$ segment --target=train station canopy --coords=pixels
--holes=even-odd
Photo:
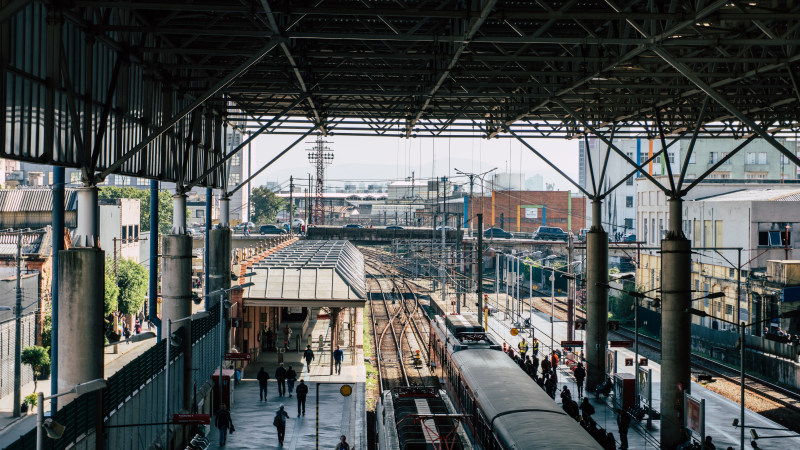
[[[363,254],[348,241],[341,240],[323,241],[300,240],[282,249],[253,265],[250,269],[256,274],[249,279],[255,285],[245,289],[243,296],[244,306],[293,306],[316,307],[363,307],[366,297],[366,286]]]
[[[615,137],[703,136],[732,138],[794,136],[800,115],[800,4],[792,1],[576,0],[519,1],[515,0],[304,0],[146,0],[132,1],[86,0],[59,1],[11,0],[0,2],[0,55],[4,88],[0,94],[0,136],[3,157],[82,168],[85,183],[99,183],[110,173],[172,181],[182,186],[226,187],[225,162],[257,135],[288,134],[306,135],[317,132],[326,135],[429,137],[581,138],[590,134],[608,142]],[[225,149],[224,126],[251,133],[239,147]],[[797,165],[800,161],[773,139],[772,144]]]

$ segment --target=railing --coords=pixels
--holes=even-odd
[[[105,448],[122,449],[150,448],[156,441],[163,442],[164,436],[165,378],[166,340],[162,340],[109,378],[107,387],[103,392],[102,414],[104,418],[105,436]],[[220,347],[219,304],[211,309],[208,317],[192,322],[193,360],[192,386],[184,386],[182,377],[184,360],[181,347],[173,347],[171,353],[169,399],[170,412],[178,412],[183,409],[182,402],[184,389],[191,389],[195,401],[204,394],[203,390],[220,361]],[[93,447],[96,436],[95,429],[96,393],[89,393],[71,402],[56,412],[53,420],[67,427],[61,439],[55,440],[45,437],[43,449],[88,448]],[[36,432],[35,428],[7,447],[6,450],[23,450],[35,448]]]

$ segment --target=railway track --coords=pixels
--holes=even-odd
[[[800,394],[750,374],[745,374],[745,387],[747,391],[768,399],[799,414],[800,409],[797,405],[800,401]],[[692,354],[692,367],[728,381],[735,384],[740,384],[740,372],[728,366],[701,355]],[[656,354],[660,355],[661,347],[660,341],[640,333],[639,338],[639,346],[650,350]],[[631,340],[635,337],[635,333],[630,330],[623,328],[617,331],[610,332]]]

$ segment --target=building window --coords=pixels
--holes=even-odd
[[[633,196],[626,196],[626,207],[630,208],[633,207]]]
[[[745,174],[745,178],[748,179],[766,179],[769,173],[765,172],[746,172]]]
[[[633,219],[631,218],[627,218],[625,219],[624,220],[624,225],[626,230],[633,230],[634,228],[633,223]]]
[[[74,171],[70,173],[70,183],[80,183],[81,181],[81,175],[80,171]]]
[[[241,174],[237,173],[231,173],[229,179],[229,186],[237,186],[241,181]]]
[[[706,296],[706,298],[704,298],[704,307],[709,307],[709,300],[707,297],[709,293],[709,285],[708,283],[704,283],[704,296]]]
[[[230,162],[231,166],[237,166],[241,165],[241,156],[238,152],[231,157]]]
[[[733,306],[729,304],[726,304],[725,307],[725,314],[728,315],[732,315],[733,313]]]
[[[133,236],[134,239],[138,240],[139,236],[139,225],[134,225],[133,228],[134,235]]]
[[[747,152],[746,155],[746,164],[756,164],[756,153],[754,152]]]
[[[728,154],[727,152],[710,152],[709,155],[709,163],[711,164],[715,164],[724,159]],[[730,164],[730,160],[728,160],[723,163],[723,165]]]
[[[663,220],[662,218],[659,218],[658,222],[659,228],[659,232],[658,237],[659,239],[663,239],[664,235]]]
[[[767,164],[767,153],[765,152],[759,152],[758,155],[758,164],[764,165]]]
[[[759,246],[782,247],[791,245],[791,232],[771,231],[760,231],[759,234]]]
[[[206,212],[202,209],[200,209],[198,208],[195,213],[195,217],[198,218],[204,218],[204,213]]]
[[[633,177],[628,177],[630,178],[626,179],[626,185],[628,186],[632,186],[633,184]]]
[[[53,183],[53,171],[49,172],[48,173],[49,184],[52,185]]]
[[[128,237],[128,227],[126,226],[122,226],[121,233],[121,238],[123,241],[127,239]]]
[[[695,164],[696,162],[696,154],[694,153],[692,153],[689,158],[689,164]]]
[[[643,164],[644,163],[648,160],[649,156],[648,153],[644,152],[640,153],[640,159],[639,164]]]
[[[643,240],[644,242],[648,242],[648,219],[646,218],[644,219],[643,234]]]
[[[674,153],[672,153],[668,152],[668,157],[670,164],[674,164],[675,160]]]
[[[145,178],[137,178],[137,185],[142,186],[146,186],[149,184],[149,180]]]
[[[119,175],[116,176],[117,180],[116,184],[122,186],[130,186],[131,184],[131,177],[127,176]]]
[[[729,179],[732,177],[731,176],[730,172],[713,172],[706,178],[711,179]]]

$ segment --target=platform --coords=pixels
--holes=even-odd
[[[340,375],[330,375],[330,363],[327,357],[321,358],[315,347],[315,359],[309,368],[302,359],[302,354],[295,351],[284,353],[284,364],[287,368],[291,365],[298,374],[298,380],[303,379],[309,387],[305,416],[297,417],[297,405],[296,396],[279,397],[277,383],[274,378],[275,370],[278,366],[278,354],[274,352],[263,352],[256,362],[249,364],[244,373],[242,382],[234,390],[234,406],[231,413],[236,432],[228,437],[226,448],[237,449],[314,449],[316,445],[316,390],[319,385],[319,448],[325,449],[332,448],[338,442],[341,435],[345,435],[352,449],[367,449],[366,406],[366,373],[363,361],[363,352],[357,347],[353,356],[350,349],[346,349]],[[272,424],[272,418],[282,402],[289,415],[283,447],[278,445],[276,428]],[[259,401],[258,383],[255,378],[262,366],[270,375],[267,403]],[[217,429],[212,426],[208,437],[211,442],[210,449],[220,449]],[[350,397],[344,397],[339,390],[346,383],[354,389]]]
[[[731,401],[693,382],[691,390],[693,396],[705,400],[706,414],[706,436],[712,436],[716,449],[724,449],[728,447],[739,448],[740,429],[732,426],[733,418],[739,418],[740,408],[738,403]],[[633,420],[628,434],[629,448],[634,449],[658,448],[659,430],[659,421],[653,421],[653,429],[645,430],[645,421],[638,423]],[[511,336],[512,320],[504,318],[502,312],[489,317],[489,332],[515,348],[523,336],[530,342],[530,331],[526,330],[516,336]],[[619,445],[619,438],[614,409],[610,400],[602,398],[597,401],[592,394],[589,398],[596,411],[594,418],[598,424],[613,433]],[[775,449],[800,448],[800,437],[773,439],[764,439],[768,436],[790,436],[798,433],[780,431],[758,430],[761,437],[758,441],[759,448],[766,450]],[[532,316],[535,336],[540,340],[540,350],[539,357],[550,351],[550,315],[535,310]],[[749,426],[783,428],[778,424],[750,410],[746,410],[747,435],[745,445],[750,448]],[[650,361],[647,366],[652,369],[653,379],[652,389],[654,409],[660,410],[660,364]],[[577,387],[570,370],[563,365],[559,365],[559,393],[563,386],[567,385],[574,399],[577,395]],[[567,339],[566,322],[555,322],[553,326],[555,349],[560,348],[559,341]],[[494,299],[499,298],[499,312],[505,308],[505,294],[489,294],[490,305],[497,307]],[[618,361],[635,357],[632,349],[619,348],[618,353]],[[634,374],[634,367],[627,367],[622,362],[618,366],[618,372]],[[475,311],[475,300],[471,298],[461,311]],[[585,340],[582,331],[576,331],[575,340]],[[524,309],[523,318],[530,317],[527,304]],[[439,301],[438,295],[434,295],[432,299]],[[558,394],[555,402],[560,403]]]

